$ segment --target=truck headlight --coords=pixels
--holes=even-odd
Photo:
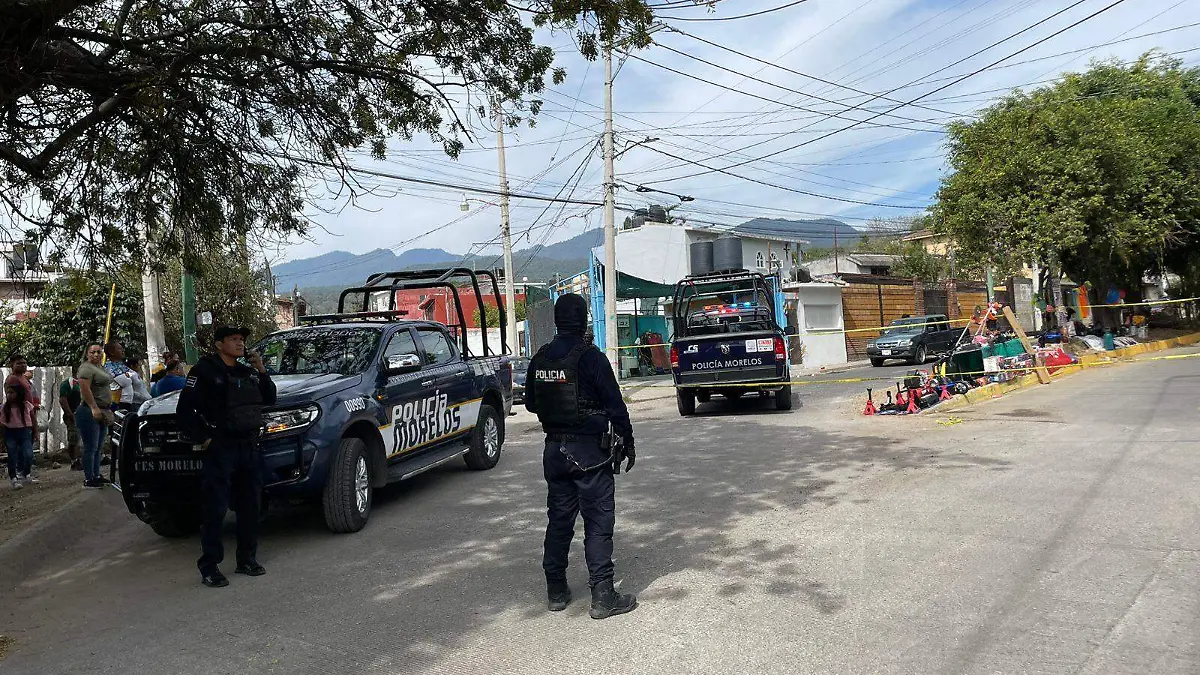
[[[313,404],[305,407],[267,412],[264,416],[264,425],[267,434],[274,434],[306,428],[316,421],[320,414],[320,409],[317,405]]]

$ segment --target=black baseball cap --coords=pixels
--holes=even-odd
[[[231,336],[238,335],[242,336],[244,338],[248,338],[250,334],[249,330],[245,328],[233,326],[221,326],[216,329],[214,335],[214,342],[220,342]]]

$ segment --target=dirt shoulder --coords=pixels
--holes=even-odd
[[[37,475],[41,482],[37,484],[27,484],[19,490],[13,488],[5,472],[3,481],[0,485],[0,543],[7,541],[24,530],[40,517],[54,511],[82,490],[82,472],[71,470],[65,466],[57,469],[42,468]]]

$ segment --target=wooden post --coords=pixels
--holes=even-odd
[[[1050,381],[1050,376],[1040,357],[1030,341],[1010,307],[1006,305],[1003,308],[1004,315],[1022,343],[1027,353],[1035,355],[1035,371],[1038,377],[1039,382],[1047,385]]]

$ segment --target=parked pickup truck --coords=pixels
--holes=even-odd
[[[260,440],[264,499],[298,499],[321,502],[327,527],[336,532],[355,532],[367,525],[374,490],[460,457],[470,469],[487,470],[498,464],[504,438],[504,423],[511,406],[512,367],[502,338],[499,353],[488,348],[485,328],[483,354],[470,354],[457,287],[447,280],[467,276],[479,301],[478,277],[469,270],[457,269],[378,274],[366,286],[343,290],[337,314],[305,317],[303,326],[270,334],[254,346],[278,388],[278,403],[267,410]],[[120,419],[113,443],[119,449],[114,480],[129,510],[162,536],[187,536],[198,530],[201,522],[200,470],[204,451],[182,436],[175,419],[176,393],[153,399]],[[394,303],[397,289],[448,287],[458,306],[457,326],[405,319]],[[384,292],[390,297],[389,311],[367,311],[369,298]],[[347,311],[347,296],[362,294],[362,311]],[[502,297],[492,276],[494,297]]]
[[[786,336],[795,333],[795,328],[781,329],[776,322],[773,295],[765,277],[759,273],[735,272],[690,276],[676,283],[673,306],[674,335],[670,351],[671,368],[676,389],[678,410],[682,416],[693,415],[697,401],[706,403],[715,393],[733,401],[748,393],[774,397],[776,409],[787,410],[793,407]]]
[[[952,328],[947,317],[943,315],[922,315],[892,321],[883,335],[868,342],[866,349],[872,366],[880,367],[889,359],[904,359],[913,364],[923,364],[930,355],[939,355],[953,350],[962,332],[961,328]]]

